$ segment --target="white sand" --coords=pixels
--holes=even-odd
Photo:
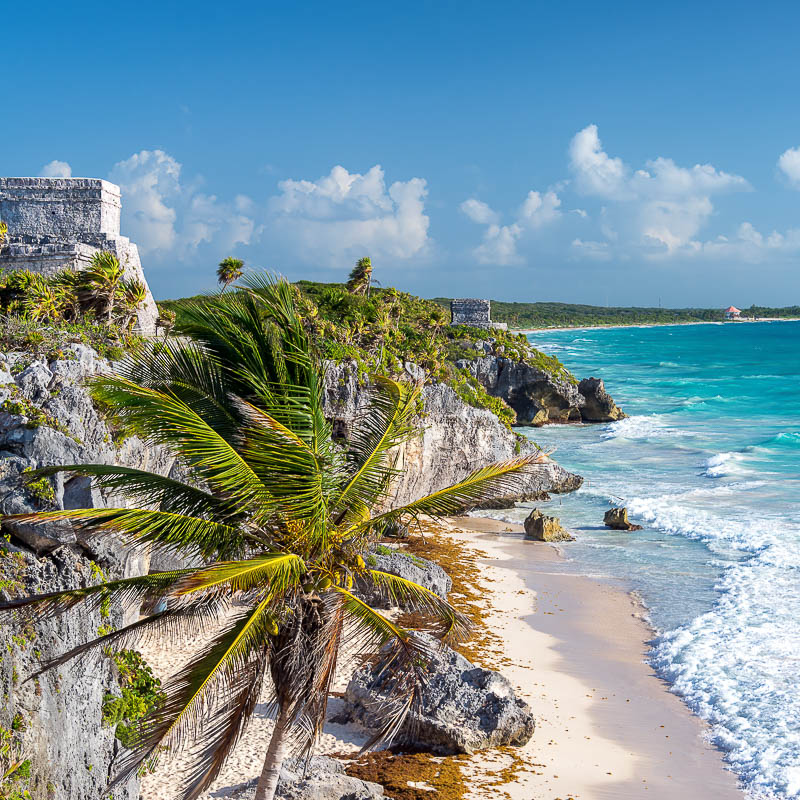
[[[583,577],[553,573],[559,555],[553,546],[521,541],[521,536],[499,532],[510,527],[492,520],[473,518],[443,526],[448,534],[486,554],[481,560],[487,626],[502,637],[501,652],[487,653],[486,666],[500,667],[534,711],[538,725],[532,741],[524,747],[476,754],[464,765],[470,777],[469,800],[496,798],[515,800],[607,800],[613,798],[649,798],[653,800],[742,800],[733,775],[724,769],[720,754],[703,740],[704,726],[653,676],[643,660],[649,632],[630,596]],[[259,775],[272,726],[262,706],[205,800],[227,796],[232,788]],[[152,648],[142,651],[162,679],[183,665],[202,641],[171,642],[169,650]],[[328,723],[318,752],[354,752],[366,739],[366,733],[357,726]],[[179,756],[142,781],[141,800],[166,800],[183,763]],[[332,698],[329,715],[335,715],[341,702]]]

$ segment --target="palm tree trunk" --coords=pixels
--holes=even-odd
[[[273,733],[267,751],[264,763],[253,800],[274,800],[277,785],[283,760],[288,746],[289,716],[288,708],[282,706],[278,712]]]

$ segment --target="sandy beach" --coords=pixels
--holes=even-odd
[[[531,328],[518,329],[509,327],[509,333],[520,334],[530,334],[550,332],[573,331],[583,331],[601,329],[668,327],[703,325],[719,325],[764,322],[799,322],[798,318],[760,318],[756,319],[747,318],[747,319],[707,321],[668,322],[664,323],[639,323],[624,325],[600,325],[557,327]]]
[[[724,768],[721,754],[703,739],[706,728],[652,672],[644,660],[650,632],[635,601],[625,592],[584,577],[560,573],[554,568],[562,557],[553,545],[522,540],[521,528],[484,518],[459,518],[439,526],[437,536],[460,543],[466,558],[478,565],[486,611],[484,621],[493,639],[483,665],[501,669],[535,713],[537,729],[528,745],[464,757],[459,762],[467,779],[467,800],[502,798],[514,800],[604,800],[621,798],[739,800],[744,797],[733,774]],[[262,707],[206,799],[227,797],[234,787],[258,775],[272,726]],[[319,752],[353,753],[368,737],[358,726],[328,723]],[[197,639],[161,648],[141,649],[162,678],[182,664],[201,643]],[[179,757],[142,780],[141,800],[166,799],[182,764]],[[329,716],[335,716],[341,701],[332,699]]]

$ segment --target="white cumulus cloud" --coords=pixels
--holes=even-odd
[[[246,198],[239,198],[233,203],[221,202],[216,196],[199,192],[198,181],[184,183],[181,177],[182,166],[174,157],[161,150],[143,150],[115,164],[109,178],[121,187],[123,201],[123,232],[138,244],[142,253],[170,254],[184,260],[202,243],[212,243],[221,254],[237,244],[248,244],[252,239],[255,227],[254,220],[247,214],[249,203]]]
[[[474,222],[481,224],[497,224],[500,216],[493,210],[486,203],[471,197],[460,204],[460,210],[469,218]]]
[[[72,177],[72,170],[70,164],[64,161],[54,160],[43,166],[39,174],[40,177],[63,178],[68,178]]]
[[[505,266],[522,263],[523,260],[518,251],[518,243],[528,232],[537,230],[553,222],[561,216],[560,207],[561,201],[556,192],[551,190],[543,193],[531,190],[515,214],[515,221],[507,225],[499,225],[500,215],[483,202],[473,198],[461,203],[460,208],[474,222],[487,225],[482,241],[473,251],[475,258],[481,263]]]
[[[778,163],[778,167],[795,187],[800,188],[800,147],[796,148],[788,148],[779,158]]]
[[[330,173],[315,181],[287,179],[278,183],[279,193],[269,200],[267,218],[271,236],[288,248],[301,261],[320,263],[341,268],[344,263],[361,255],[399,260],[409,259],[422,253],[428,245],[429,218],[424,212],[427,185],[425,180],[417,177],[392,183],[387,190],[384,172],[380,165],[375,165],[364,174],[350,172],[342,166],[334,166]]]
[[[640,250],[650,256],[670,255],[684,248],[694,249],[697,245],[696,237],[715,211],[711,197],[718,194],[749,189],[749,184],[743,177],[723,172],[708,164],[698,164],[688,168],[677,165],[671,158],[659,157],[647,161],[642,169],[634,170],[617,157],[611,157],[603,150],[596,125],[589,125],[574,136],[569,147],[570,167],[578,191],[584,195],[601,197],[606,203],[602,211],[604,229],[612,234],[607,237],[619,241],[619,247]]]

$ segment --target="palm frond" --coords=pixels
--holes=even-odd
[[[266,628],[273,621],[268,600],[262,600],[258,605],[241,613],[231,620],[231,624],[211,641],[201,654],[162,687],[166,697],[165,702],[141,721],[141,730],[137,745],[120,760],[112,786],[126,779],[146,761],[153,769],[164,751],[175,753],[194,741],[199,741],[209,720],[217,727],[222,719],[227,720],[231,704],[239,711],[236,737],[248,720],[246,712],[252,713],[253,704],[241,705],[241,692],[254,690],[265,665]],[[221,763],[207,747],[199,756],[201,774],[199,781],[212,780]],[[228,710],[219,713],[219,703],[227,704]],[[193,781],[199,780],[196,772]]]
[[[40,468],[24,475],[25,481],[35,480],[62,472],[67,472],[91,478],[96,486],[106,491],[122,493],[126,498],[163,509],[167,506],[171,511],[187,515],[194,515],[217,519],[238,514],[238,509],[231,503],[223,500],[202,489],[159,474],[118,465],[94,464],[68,464]]]
[[[182,578],[191,573],[192,568],[126,578],[74,589],[67,589],[0,602],[0,612],[19,611],[31,609],[41,614],[58,615],[82,603],[89,601],[98,606],[108,597],[126,606],[131,606],[147,597],[163,597]]]
[[[388,463],[391,450],[416,433],[410,422],[415,413],[420,392],[420,387],[413,388],[381,376],[374,376],[369,410],[356,420],[348,446],[352,475],[339,496],[332,501],[333,507],[341,510],[340,524],[349,522],[349,507],[354,504],[374,505],[384,495],[395,472]]]
[[[439,638],[451,644],[468,638],[472,626],[469,619],[434,592],[414,582],[384,571],[369,569],[366,574],[376,586],[385,591],[394,605],[407,607],[432,616],[437,624],[431,632]]]
[[[231,592],[245,592],[251,589],[260,587],[269,591],[269,595],[273,597],[282,595],[295,586],[305,571],[305,564],[302,558],[296,554],[276,552],[261,555],[252,559],[222,563],[199,569],[187,576],[176,589],[176,595],[180,596],[200,592],[206,592],[224,587]]]
[[[397,625],[355,596],[340,587],[334,587],[334,591],[341,593],[345,597],[343,605],[354,630],[347,636],[347,643],[356,647],[363,652],[373,652],[380,647],[382,679],[381,697],[373,710],[384,723],[361,750],[367,751],[383,743],[389,743],[398,735],[409,712],[419,706],[427,675],[427,668],[433,656],[432,648],[424,639]]]
[[[76,527],[90,535],[112,532],[118,534],[131,546],[153,545],[181,554],[197,554],[206,559],[231,558],[241,554],[247,542],[254,541],[263,545],[263,540],[255,538],[240,526],[233,526],[192,516],[162,511],[132,508],[92,508],[49,511],[5,516],[3,520],[10,523],[21,522],[33,525],[40,525],[58,521],[69,521]]]
[[[501,496],[518,491],[522,477],[530,466],[536,462],[537,455],[530,455],[494,463],[474,471],[461,481],[403,506],[398,507],[375,517],[360,526],[366,528],[379,527],[390,521],[403,516],[417,517],[423,515],[442,517],[458,514]]]
[[[147,442],[167,446],[201,476],[211,489],[235,500],[243,511],[265,518],[274,510],[274,503],[265,486],[233,446],[190,407],[174,395],[138,386],[124,378],[107,377],[94,385],[94,395],[117,409],[117,416],[128,430],[136,433]]]

